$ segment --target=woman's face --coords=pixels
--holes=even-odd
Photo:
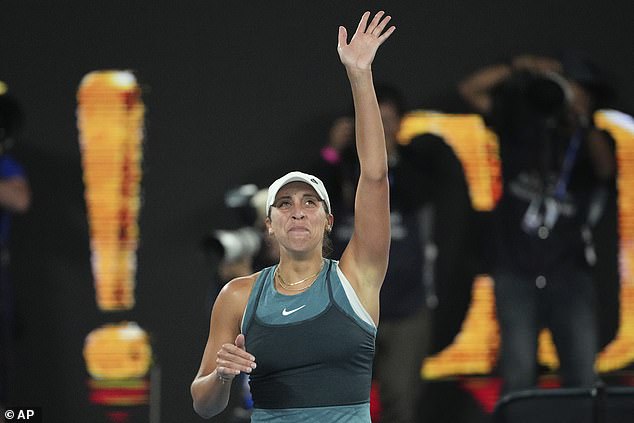
[[[324,207],[324,203],[319,197],[314,189],[304,182],[292,182],[282,187],[278,192],[270,212],[270,216],[265,220],[270,235],[274,236],[282,249],[298,252],[306,252],[318,248],[321,253],[321,250],[325,230],[329,230],[333,220],[332,215],[328,214]]]

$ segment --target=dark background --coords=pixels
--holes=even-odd
[[[223,205],[225,190],[250,181],[263,187],[285,171],[304,167],[318,151],[330,118],[349,109],[350,97],[346,77],[336,52],[337,25],[344,24],[352,34],[362,12],[386,7],[398,30],[381,49],[374,65],[376,80],[393,82],[406,92],[409,107],[439,107],[450,99],[456,82],[479,67],[522,53],[554,54],[562,48],[581,48],[606,70],[620,93],[614,107],[631,114],[634,110],[634,37],[632,0],[609,1],[497,0],[465,2],[437,1],[364,2],[360,1],[290,1],[244,2],[188,1],[179,2],[67,1],[50,2],[4,0],[0,5],[0,77],[23,103],[27,122],[15,153],[26,165],[33,191],[32,211],[15,219],[13,250],[14,279],[18,290],[21,331],[15,400],[20,404],[43,406],[48,421],[91,421],[85,382],[87,376],[81,352],[86,334],[103,323],[131,319],[151,333],[157,363],[162,370],[161,411],[163,422],[198,421],[191,408],[189,385],[197,369],[207,335],[209,294],[214,268],[207,254],[200,248],[200,240],[214,228],[236,227],[240,223]],[[97,310],[90,266],[89,243],[75,112],[77,87],[85,73],[102,69],[133,69],[143,87],[147,112],[136,307],[129,313],[102,313]]]

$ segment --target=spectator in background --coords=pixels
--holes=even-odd
[[[537,384],[537,341],[540,328],[549,327],[558,353],[562,384],[567,387],[592,387],[597,380],[593,364],[599,346],[595,303],[597,298],[590,268],[596,261],[591,229],[601,215],[606,190],[614,181],[616,170],[613,141],[608,134],[594,127],[592,117],[601,95],[598,74],[588,62],[564,54],[562,62],[551,58],[525,55],[514,58],[511,64],[491,65],[472,74],[460,84],[460,91],[467,102],[482,114],[498,136],[502,168],[503,194],[493,214],[494,252],[492,275],[495,281],[496,306],[501,333],[500,371],[503,378],[503,393],[532,388]]]
[[[374,366],[375,379],[379,385],[381,408],[381,423],[422,422],[420,414],[424,384],[420,375],[421,365],[432,344],[432,313],[438,302],[437,289],[452,285],[458,278],[470,284],[469,265],[457,266],[466,251],[466,229],[471,210],[467,186],[460,162],[449,145],[440,137],[430,134],[421,135],[406,146],[397,144],[397,136],[405,110],[405,102],[400,91],[391,85],[377,84],[376,91],[385,134],[389,165],[391,236],[390,258],[386,277],[381,292],[380,324],[378,328]],[[353,208],[359,169],[354,148],[354,119],[344,116],[333,121],[328,142],[321,151],[321,157],[313,172],[322,178],[330,193],[334,212],[338,217],[331,233],[335,257],[339,256],[352,235],[353,227]]]
[[[24,213],[29,209],[31,197],[29,185],[23,167],[9,152],[15,142],[22,123],[22,111],[18,101],[8,93],[6,85],[0,81],[0,406],[5,405],[9,394],[13,367],[14,343],[16,334],[15,303],[14,291],[9,273],[10,252],[9,254],[11,216],[16,213]]]

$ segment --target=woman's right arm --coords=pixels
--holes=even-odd
[[[241,372],[250,373],[255,366],[255,358],[245,350],[245,343],[244,336],[240,332],[240,324],[254,278],[254,276],[234,279],[223,287],[214,304],[211,315],[209,336],[204,352],[200,368],[191,386],[194,410],[203,418],[209,418],[223,411],[228,403],[232,379]]]

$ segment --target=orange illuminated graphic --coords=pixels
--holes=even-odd
[[[140,90],[133,75],[128,72],[106,71],[90,73],[82,79],[78,95],[78,123],[91,242],[91,257],[98,307],[103,311],[128,310],[134,307],[134,290],[136,266],[136,252],[138,241],[138,214],[140,206],[139,186],[141,171],[144,107],[140,97]]]
[[[133,74],[125,71],[96,71],[85,76],[79,86],[77,115],[90,237],[91,259],[97,306],[104,313],[133,310],[135,303],[135,291],[137,260],[136,255],[139,238],[138,219],[141,200],[140,187],[145,108],[141,98],[141,91]],[[93,404],[122,407],[149,404],[149,383],[148,376],[152,362],[152,350],[148,334],[134,322],[124,322],[108,323],[92,331],[85,340],[83,353],[89,375],[90,400]],[[107,413],[109,421],[127,421],[130,412],[119,409]]]
[[[621,314],[619,330],[614,340],[602,350],[597,359],[596,366],[599,372],[607,372],[624,368],[634,361],[634,120],[629,116],[618,112],[605,110],[597,113],[596,118],[598,127],[608,130],[616,140],[619,170],[618,189],[618,200],[620,243]],[[476,115],[450,115],[416,110],[405,117],[399,136],[402,143],[406,144],[416,135],[426,132],[441,135],[454,150],[463,164],[474,210],[487,211],[493,208],[501,193],[500,163],[496,136],[486,128],[481,118]],[[495,301],[493,291],[493,282],[488,275],[479,275],[473,283],[472,301],[460,331],[452,344],[437,354],[426,359],[422,365],[421,374],[423,378],[432,379],[461,375],[489,374],[496,364],[499,345],[498,325],[495,314]],[[552,369],[558,368],[558,361],[549,331],[545,330],[540,334],[538,356],[540,363]]]
[[[84,354],[89,374],[96,379],[112,379],[135,378],[144,376],[148,373],[151,362],[151,351],[147,334],[135,323],[124,322],[116,324],[108,324],[91,332],[86,339],[84,349]]]
[[[90,398],[93,403],[118,406],[146,404],[149,398],[149,383],[144,377],[149,371],[152,360],[152,353],[147,333],[134,323],[123,322],[118,324],[109,324],[92,331],[86,339],[83,352],[88,371],[92,378],[88,383],[91,389]]]
[[[487,128],[479,115],[453,115],[429,112],[412,112],[404,119],[398,136],[401,143],[406,144],[416,135],[424,133],[430,133],[442,136],[453,149],[462,163],[469,188],[471,201],[475,210],[491,210],[501,195],[501,178],[497,139],[494,133]]]

